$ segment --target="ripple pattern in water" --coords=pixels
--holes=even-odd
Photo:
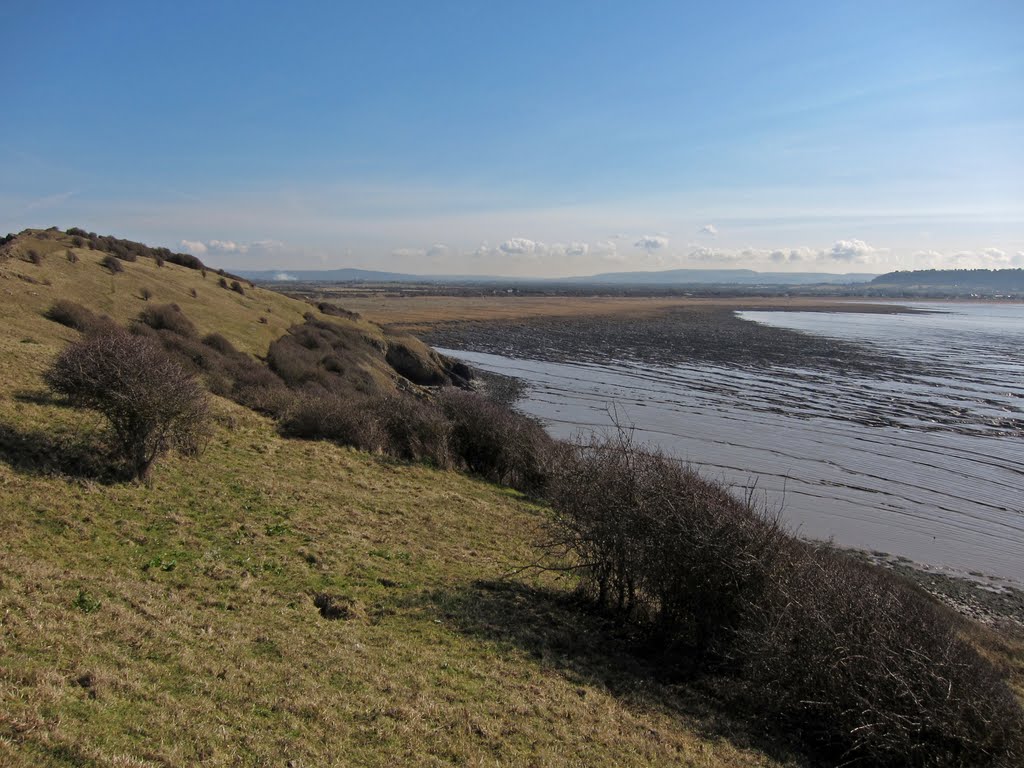
[[[638,436],[741,490],[754,488],[805,537],[836,540],[841,545],[881,551],[961,572],[979,572],[1024,585],[1024,305],[958,305],[935,307],[943,313],[911,315],[863,315],[847,313],[749,312],[740,315],[751,321],[867,344],[924,365],[921,375],[847,374],[794,367],[761,367],[696,364],[658,367],[629,361],[565,364],[444,350],[478,367],[523,379],[531,386],[517,407],[546,421],[554,435],[567,436],[582,429],[609,427],[616,408],[621,421],[635,425]]]

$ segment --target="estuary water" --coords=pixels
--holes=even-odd
[[[556,437],[609,428],[615,421],[632,426],[639,441],[653,444],[744,494],[749,490],[781,515],[798,535],[903,558],[935,568],[1024,586],[1024,304],[907,304],[926,314],[876,314],[762,311],[737,313],[743,320],[859,344],[909,363],[884,371],[846,373],[789,366],[698,363],[660,366],[620,359],[603,362],[557,363],[454,350],[441,350],[476,367],[521,379],[528,387],[516,407],[543,420]]]

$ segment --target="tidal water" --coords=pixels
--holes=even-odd
[[[657,446],[744,494],[751,489],[767,507],[778,510],[797,535],[898,557],[957,573],[981,575],[1024,586],[1024,304],[913,304],[929,314],[871,314],[807,312],[739,312],[744,320],[860,344],[919,365],[893,367],[895,372],[841,373],[799,367],[691,364],[659,366],[625,360],[574,364],[554,363],[454,350],[442,350],[479,368],[519,378],[528,388],[516,407],[543,420],[556,437],[609,428],[616,421],[634,427],[637,439]]]

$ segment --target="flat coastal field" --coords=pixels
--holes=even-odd
[[[563,318],[609,316],[647,317],[674,310],[709,311],[770,310],[785,311],[846,311],[866,313],[895,313],[909,311],[895,301],[873,301],[804,297],[782,298],[703,298],[691,297],[547,296],[504,294],[473,296],[411,296],[392,293],[378,293],[370,295],[363,291],[327,291],[323,297],[364,315],[370,321],[415,332],[434,329],[438,324],[467,321],[505,321],[538,318]]]

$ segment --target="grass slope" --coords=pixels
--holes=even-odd
[[[141,260],[113,278],[98,266],[101,255],[81,249],[76,265],[64,259],[65,244],[56,241],[39,266],[13,258],[0,265],[0,553],[0,764],[13,766],[356,765],[779,765],[695,688],[669,689],[654,681],[643,664],[620,652],[609,628],[581,611],[544,579],[500,581],[501,574],[533,558],[531,543],[544,512],[513,492],[452,473],[394,463],[332,445],[282,440],[269,421],[227,401],[216,400],[214,438],[198,462],[172,457],[156,467],[152,485],[101,485],[92,479],[51,473],[80,436],[98,428],[97,419],[47,400],[39,374],[74,332],[42,317],[57,297],[78,301],[123,321],[138,315],[140,288],[150,286],[156,301],[177,301],[203,332],[219,331],[242,349],[259,353],[309,307],[262,290],[242,296],[217,287],[215,276]],[[327,595],[329,620],[313,601]]]

